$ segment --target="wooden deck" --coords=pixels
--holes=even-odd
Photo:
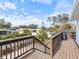
[[[79,50],[76,44],[73,39],[71,39],[63,41],[61,46],[59,50],[54,56],[52,59],[79,59]]]
[[[63,41],[59,50],[53,57],[52,59],[79,59],[79,50],[74,40],[72,39],[68,39],[70,40],[63,40]],[[50,59],[50,55],[45,54],[39,51],[36,51],[32,53],[28,56],[25,56],[21,59]]]
[[[46,54],[36,50],[37,51],[33,52],[30,54],[21,58],[22,59],[49,59],[50,57],[50,55]]]

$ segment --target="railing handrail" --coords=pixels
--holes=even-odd
[[[19,40],[25,38],[33,38],[33,36],[24,36],[20,37],[12,38],[8,39],[0,40],[0,43],[6,42]]]
[[[43,45],[49,49],[50,49],[50,48],[37,38],[34,36],[35,39]]]
[[[0,42],[3,46],[7,41],[7,44],[11,43],[15,41],[17,41],[20,40],[18,41],[29,38],[34,38],[35,39],[43,45],[49,49],[50,49],[50,48],[37,38],[34,36],[22,36],[24,37],[20,37],[8,39],[4,40],[0,40]]]
[[[58,33],[51,37],[53,38],[51,39],[55,38],[62,33],[64,32],[60,32]]]
[[[42,41],[39,40],[38,38],[36,38],[35,36],[23,36],[24,37],[12,38],[12,39],[6,39],[6,40],[2,40],[0,41],[0,48],[1,50],[0,51],[1,52],[0,55],[2,57],[2,55],[4,55],[4,53],[6,54],[6,59],[7,59],[7,54],[10,53],[11,56],[12,51],[14,51],[14,58],[18,58],[19,56],[22,56],[24,54],[30,51],[30,50],[33,50],[34,51],[34,50],[37,50],[46,54],[49,54],[49,52],[48,51],[50,51],[50,48],[44,44]],[[31,44],[31,48],[29,48],[29,50],[28,49],[26,51],[24,51],[25,48],[24,48],[26,44],[26,46],[29,46]],[[17,56],[17,57],[15,57],[15,53],[18,48],[18,53],[20,53],[20,55]],[[42,47],[41,48],[38,48],[38,47],[41,47],[38,45],[38,42]],[[20,49],[20,51],[23,50],[23,53],[22,52],[19,52],[19,49]],[[45,50],[42,50],[41,48],[44,47],[43,49]],[[8,51],[9,50],[9,52],[5,52],[5,51]],[[1,48],[5,46],[5,48]],[[22,45],[22,44],[24,44]],[[37,46],[38,45],[38,47]],[[21,48],[23,48],[21,49]],[[30,40],[31,40],[31,41]],[[36,42],[37,42],[37,43]],[[27,47],[28,48],[28,47]],[[4,51],[4,52],[3,52]]]
[[[19,39],[19,41],[24,40],[29,38],[33,38],[33,36],[22,36],[24,37],[20,37],[8,39],[4,40],[0,40],[0,44],[5,45],[7,41],[7,44],[11,43],[15,41],[17,42]]]

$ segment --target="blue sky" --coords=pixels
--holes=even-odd
[[[50,16],[58,14],[65,13],[71,14],[72,10],[73,2],[73,0],[0,0],[0,19],[3,18],[5,19],[5,21],[13,23],[12,24],[12,26],[25,25],[33,24],[37,24],[39,27],[42,26],[42,21],[44,21],[44,25],[47,27],[50,26],[51,23],[49,22],[47,22],[47,17]]]

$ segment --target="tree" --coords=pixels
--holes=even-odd
[[[62,27],[65,27],[65,24],[68,23],[69,19],[69,14],[60,14],[56,16],[52,16],[48,17],[48,20],[52,21],[50,20],[54,21],[53,22],[54,27],[56,24],[54,23],[59,23],[62,29],[65,29]]]
[[[49,27],[48,30],[50,32],[59,32],[60,30],[60,25],[56,25],[53,27]]]
[[[59,20],[58,18],[60,24],[62,24],[62,28],[65,29],[66,26],[64,25],[68,23],[69,19],[69,15],[68,14],[64,14],[62,15],[58,15]]]
[[[25,25],[24,25],[20,25],[19,28],[25,28],[26,29],[30,27]]]
[[[69,20],[69,15],[67,14],[59,14],[61,15],[57,15],[59,23],[67,23]]]
[[[5,22],[5,20],[4,19],[0,19],[0,28],[7,28],[7,29],[11,28],[11,23],[9,22]]]
[[[53,21],[53,25],[55,25],[57,21],[57,17],[55,16],[50,16],[52,17],[48,17],[49,22],[50,21]]]
[[[30,24],[28,27],[32,29],[34,29],[38,28],[38,26],[34,24]]]

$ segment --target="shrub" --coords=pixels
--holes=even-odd
[[[27,30],[26,31],[25,29],[23,34],[27,36],[28,35],[32,35],[31,31]]]
[[[46,31],[44,30],[40,30],[42,31],[39,31],[38,35],[37,35],[39,39],[42,39],[40,40],[45,41],[46,38],[47,40],[48,35]]]

